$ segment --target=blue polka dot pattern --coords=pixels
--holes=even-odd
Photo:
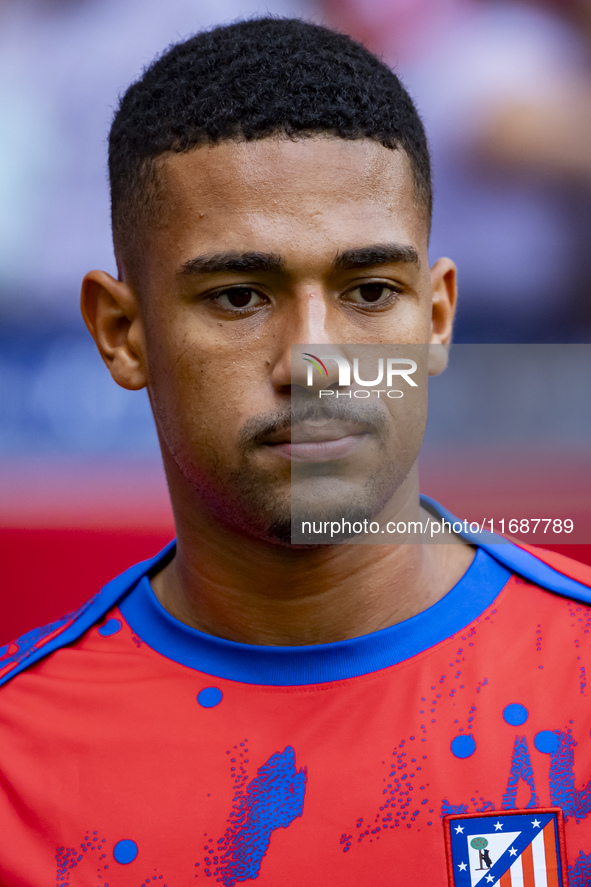
[[[125,839],[118,842],[114,847],[113,854],[116,861],[121,864],[128,864],[134,861],[137,856],[138,848],[135,842],[129,839]]]
[[[111,618],[102,626],[98,629],[98,633],[104,637],[110,636],[118,632],[121,628],[121,621],[115,618]]]
[[[472,736],[468,735],[459,735],[452,740],[451,745],[451,750],[453,755],[458,758],[468,758],[474,753],[476,746],[475,742]]]
[[[521,704],[516,703],[506,706],[503,712],[503,716],[506,723],[515,726],[521,725],[527,721],[529,714],[527,708]]]
[[[216,687],[208,687],[201,690],[197,696],[197,700],[200,705],[205,708],[212,708],[218,705],[221,701],[223,697],[222,691]]]
[[[552,754],[558,750],[559,744],[559,737],[553,732],[548,730],[544,730],[537,733],[534,739],[534,743],[537,750],[540,752],[548,754]]]

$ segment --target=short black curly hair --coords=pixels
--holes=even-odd
[[[113,233],[116,251],[126,252],[153,209],[158,186],[154,160],[167,152],[185,152],[197,146],[227,140],[253,140],[280,134],[293,137],[327,133],[346,139],[371,138],[392,149],[402,147],[410,160],[417,198],[430,220],[432,203],[430,160],[424,127],[408,93],[392,70],[363,46],[346,35],[300,19],[268,17],[243,21],[202,32],[173,46],[151,64],[122,97],[109,135],[109,165]]]

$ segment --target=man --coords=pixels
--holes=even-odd
[[[119,279],[95,270],[86,276],[81,295],[84,318],[115,381],[129,389],[149,388],[176,520],[177,540],[151,561],[132,567],[74,615],[22,638],[3,651],[0,708],[3,842],[0,857],[1,884],[120,885],[260,882],[267,885],[451,884],[567,884],[584,884],[591,860],[591,787],[583,788],[591,766],[584,674],[589,655],[589,571],[576,563],[544,555],[445,529],[442,545],[404,537],[398,544],[356,545],[360,532],[342,527],[337,544],[292,544],[292,516],[381,522],[438,521],[444,512],[429,501],[419,507],[416,463],[424,421],[421,396],[426,373],[442,370],[455,307],[455,268],[448,258],[427,266],[430,189],[426,136],[409,97],[391,71],[349,38],[300,21],[267,19],[242,23],[201,34],[169,50],[124,95],[109,138],[113,225]],[[379,346],[397,384],[364,408],[357,396],[367,351]],[[340,374],[353,348],[364,349],[349,386]],[[411,407],[400,411],[384,399],[400,389]],[[415,355],[435,345],[426,360],[392,356],[391,348]]]

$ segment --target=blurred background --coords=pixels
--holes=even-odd
[[[298,15],[345,30],[382,56],[402,76],[425,121],[433,153],[435,198],[431,256],[449,255],[458,263],[461,303],[455,338],[458,343],[590,343],[591,303],[588,296],[591,243],[591,0],[266,0],[0,0],[0,550],[4,567],[0,591],[0,643],[79,604],[117,572],[161,547],[173,534],[172,519],[146,394],[126,392],[113,385],[78,314],[80,279],[90,267],[115,272],[110,236],[106,156],[107,133],[119,94],[165,46],[205,27],[255,14]],[[442,496],[457,487],[458,477],[430,462],[425,469],[429,492]],[[577,459],[571,485],[589,482],[588,437],[576,440]],[[541,472],[554,497],[564,489],[564,472]],[[588,409],[587,379],[579,372],[579,409]],[[576,546],[577,557],[591,561],[589,546]],[[528,481],[516,462],[515,473],[539,488],[540,473]],[[463,462],[456,443],[452,447],[457,467]]]

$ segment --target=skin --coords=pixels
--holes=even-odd
[[[285,645],[326,643],[363,635],[409,618],[437,601],[457,582],[472,560],[473,549],[452,538],[449,544],[293,546],[271,533],[272,521],[289,517],[291,491],[300,490],[309,505],[315,501],[307,480],[292,479],[284,415],[289,415],[292,386],[305,386],[305,362],[297,360],[292,378],[292,345],[375,344],[449,344],[456,298],[455,266],[442,258],[429,270],[427,219],[417,198],[407,156],[366,139],[347,141],[329,135],[297,139],[274,137],[246,143],[225,142],[159,158],[160,207],[146,236],[141,279],[130,279],[122,252],[118,250],[119,281],[99,270],[88,273],[82,285],[82,314],[115,381],[127,389],[148,388],[160,440],[179,541],[174,559],[152,579],[154,591],[165,608],[178,619],[205,632],[243,643]],[[372,478],[360,468],[338,483],[329,470],[327,500],[334,509],[364,494],[377,514],[406,518],[418,516],[418,475],[416,465],[421,436],[412,423],[386,413],[384,445],[391,456],[392,471],[381,468],[380,490],[387,489],[387,503],[368,491]],[[380,262],[347,269],[334,267],[336,254],[377,244],[396,244],[414,252],[417,260]],[[201,258],[227,253],[270,253],[282,259],[280,269],[213,271]],[[353,429],[356,458],[375,466],[375,436]],[[280,417],[279,430],[253,443],[252,430]],[[322,422],[299,425],[301,439],[308,442]],[[440,372],[446,360],[439,352],[429,371]]]

